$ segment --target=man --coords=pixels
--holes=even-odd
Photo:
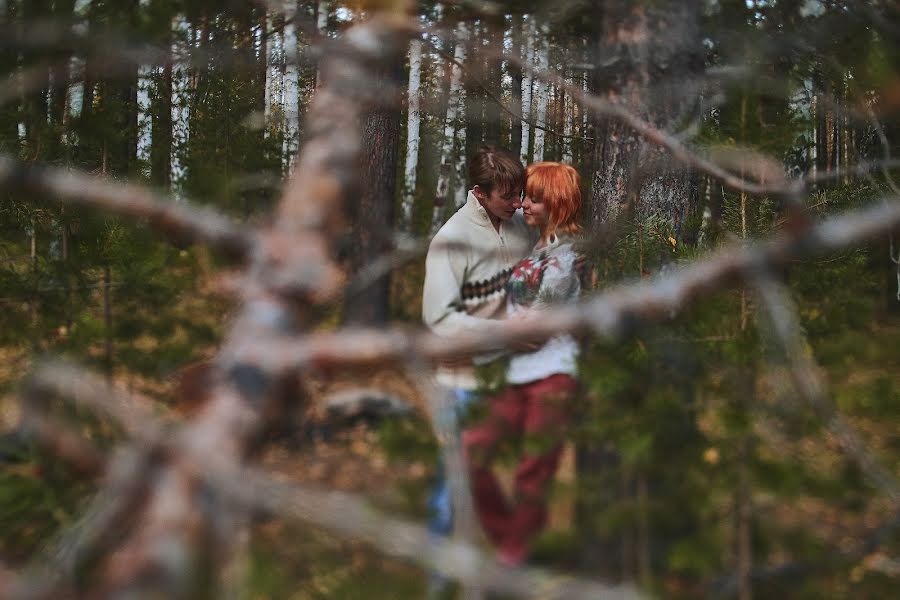
[[[495,326],[505,313],[505,286],[514,265],[531,252],[538,234],[527,226],[519,209],[525,180],[525,170],[518,157],[506,149],[494,146],[484,146],[479,149],[469,163],[470,190],[465,204],[448,220],[431,241],[426,260],[426,272],[423,293],[423,321],[438,335],[456,335],[471,331],[483,332],[485,328]],[[467,359],[444,363],[438,366],[436,375],[437,383],[448,389],[455,398],[458,410],[462,410],[472,399],[476,384],[473,360]],[[441,475],[430,498],[432,517],[428,527],[436,534],[449,535],[453,527],[449,488]],[[455,415],[436,415],[437,419],[450,418],[455,421]]]

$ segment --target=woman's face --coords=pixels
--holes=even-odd
[[[522,202],[522,207],[525,221],[529,226],[543,229],[549,222],[549,212],[547,204],[535,199],[526,194]]]

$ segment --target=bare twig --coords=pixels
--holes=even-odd
[[[206,475],[222,493],[257,510],[276,516],[285,516],[318,525],[348,537],[365,541],[388,555],[412,561],[479,588],[522,597],[559,598],[639,598],[635,587],[628,585],[609,586],[577,578],[569,578],[533,569],[509,569],[498,564],[467,543],[435,538],[423,527],[381,514],[353,496],[338,492],[322,492],[268,478],[253,470],[237,471],[224,467],[207,470]]]
[[[105,473],[106,460],[96,446],[74,432],[59,421],[37,411],[30,411],[24,415],[22,426],[25,431],[35,437],[38,443],[76,468],[83,476],[96,477]]]
[[[752,269],[751,280],[760,297],[771,324],[771,329],[790,367],[791,378],[798,393],[813,409],[818,417],[832,433],[852,460],[856,463],[877,489],[884,493],[895,503],[900,502],[900,485],[893,473],[878,463],[873,453],[848,421],[829,398],[826,383],[812,357],[810,349],[806,347],[796,315],[797,311],[786,288],[761,269]]]
[[[134,524],[134,518],[146,497],[147,488],[151,483],[146,476],[150,457],[147,452],[124,449],[114,456],[107,471],[107,478],[97,495],[78,520],[64,530],[42,550],[17,582],[14,592],[2,597],[20,600],[52,599],[72,596],[75,576],[78,567],[100,557],[113,541],[126,534]]]
[[[34,412],[33,406],[46,394],[62,396],[72,399],[78,404],[113,420],[132,439],[146,446],[152,446],[161,442],[165,437],[168,424],[151,411],[151,407],[156,404],[150,399],[131,393],[124,393],[109,385],[105,377],[89,373],[82,368],[70,363],[59,361],[51,361],[40,364],[31,375],[27,383],[24,397],[26,405],[32,405],[28,412]]]
[[[757,265],[776,267],[785,266],[798,259],[837,250],[887,231],[900,224],[900,202],[894,201],[889,203],[879,203],[864,210],[832,217],[805,231],[790,231],[772,240],[751,245],[725,248],[704,260],[694,262],[663,276],[615,287],[599,296],[577,306],[559,307],[541,312],[540,318],[500,322],[481,331],[455,337],[444,337],[418,331],[395,329],[390,331],[357,329],[311,334],[301,339],[274,340],[264,348],[258,348],[258,359],[272,368],[300,368],[306,366],[355,366],[406,361],[411,357],[434,359],[476,354],[505,347],[515,342],[589,329],[602,336],[616,338],[626,332],[631,322],[669,319],[691,301],[729,281],[742,279]]]
[[[222,249],[238,257],[243,257],[249,254],[254,245],[254,234],[212,209],[168,200],[141,186],[112,180],[76,171],[53,167],[39,167],[15,160],[5,155],[0,155],[0,186],[21,188],[50,196],[70,204],[102,209],[134,218],[145,219],[164,232],[190,240],[197,240]]]

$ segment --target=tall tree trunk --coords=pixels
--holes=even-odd
[[[468,142],[468,148],[464,149],[466,154],[471,155],[479,147],[485,144],[500,144],[502,139],[506,114],[496,99],[502,98],[504,94],[502,86],[503,76],[501,61],[484,58],[484,52],[504,47],[504,20],[494,17],[482,19],[480,32],[470,39],[479,39],[478,50],[482,56],[474,56],[470,64],[479,66],[481,84],[474,86],[477,91],[476,103],[480,116],[480,130],[474,136],[467,132],[467,138],[472,137]]]
[[[55,158],[59,157],[61,149],[65,148],[66,137],[65,133],[67,94],[70,78],[69,64],[56,60],[50,70],[50,80],[51,84],[48,90],[48,113],[47,118],[48,124],[53,128],[54,136],[47,141],[52,147],[51,155]],[[57,0],[54,4],[53,12],[54,18],[61,22],[70,22],[73,16],[74,0]]]
[[[530,153],[530,132],[531,128],[529,122],[531,115],[533,79],[530,73],[525,73],[522,79],[521,92],[521,111],[523,118],[521,122],[520,149],[520,161],[528,164]],[[525,54],[524,59],[529,66],[535,63],[535,47],[536,27],[533,21],[534,17],[523,17],[523,31],[525,38]]]
[[[183,159],[189,139],[190,107],[190,97],[192,74],[189,60],[194,34],[191,26],[185,17],[180,15],[175,17],[173,21],[172,66],[171,103],[172,134],[170,154],[170,172],[169,181],[176,198],[183,197],[183,187],[186,170]]]
[[[153,99],[150,156],[150,171],[151,181],[156,185],[163,188],[170,188],[172,184],[171,176],[172,172],[173,122],[173,63],[170,59],[158,72],[156,87]],[[171,28],[167,26],[164,47],[169,54],[169,59],[173,58],[172,49]]]
[[[534,95],[536,99],[535,124],[533,162],[539,162],[544,160],[545,142],[545,130],[547,123],[547,116],[549,101],[549,84],[544,78],[535,82]],[[536,48],[535,55],[537,69],[542,72],[546,72],[549,65],[549,47],[547,38],[548,32],[547,26],[543,24],[535,41]]]
[[[136,156],[138,172],[149,179],[151,172],[153,122],[152,103],[152,94],[157,72],[156,66],[148,64],[142,64],[138,66],[136,98],[137,110],[137,139]],[[139,19],[146,18],[148,8],[152,0],[139,0]]]
[[[562,161],[571,164],[573,161],[573,141],[572,136],[574,135],[576,114],[575,111],[575,105],[572,96],[564,90],[560,90],[561,95],[563,127],[562,129],[563,137],[561,141],[562,150],[561,151]],[[569,81],[570,85],[574,82]]]
[[[622,103],[632,111],[660,128],[674,126],[687,112],[694,109],[695,97],[681,84],[702,66],[702,49],[699,26],[700,4],[699,0],[650,2],[627,2],[623,0],[605,0],[597,5],[598,40],[597,55],[605,58],[593,72],[593,90],[611,101]],[[695,177],[681,165],[674,164],[666,151],[642,139],[621,122],[611,119],[598,119],[595,123],[594,163],[592,193],[587,211],[593,228],[610,225],[622,214],[633,212],[639,218],[655,217],[671,224],[677,238],[683,235],[682,227],[696,206]]]
[[[431,229],[431,236],[443,225],[444,210],[449,198],[453,166],[454,166],[453,153],[459,117],[460,97],[462,93],[462,70],[460,66],[464,62],[466,53],[466,29],[464,23],[459,23],[456,29],[457,41],[454,52],[454,62],[450,67],[450,80],[440,157],[440,162]]]
[[[512,81],[511,94],[511,113],[515,114],[521,112],[522,102],[523,76],[521,68],[510,64],[509,69]],[[517,17],[513,16],[510,21],[509,34],[511,41],[511,54],[516,57],[521,57],[523,52],[523,38],[522,29],[518,25]],[[517,155],[521,155],[522,137],[521,120],[510,115],[510,150]]]
[[[287,22],[284,29],[284,53],[285,63],[283,88],[284,92],[284,133],[282,150],[283,164],[282,172],[289,175],[292,171],[294,163],[299,147],[299,106],[300,102],[299,93],[299,76],[297,27],[294,21],[297,15],[296,1],[290,5],[290,10],[286,11],[285,18]]]
[[[473,140],[469,137],[469,130],[461,122],[456,126],[455,139],[455,164],[451,180],[455,189],[454,196],[454,205],[458,210],[466,201],[468,188],[467,163],[467,156],[473,154],[478,147],[473,147],[470,153],[468,149]],[[457,105],[457,115],[461,116],[466,113],[468,98],[465,86],[461,86],[456,99]],[[464,39],[472,39],[467,25],[462,23]],[[482,93],[481,100],[483,104],[485,98]]]
[[[420,135],[420,91],[422,56],[422,40],[417,38],[410,41],[407,116],[407,133],[406,154],[404,174],[404,188],[401,218],[401,227],[407,231],[411,229],[412,213],[415,198],[416,184],[416,174],[418,162]]]
[[[265,44],[265,59],[266,68],[264,92],[264,136],[267,140],[276,129],[274,115],[277,112],[274,108],[280,104],[279,93],[281,83],[279,79],[280,71],[278,66],[281,43],[281,33],[274,30],[274,17],[268,15],[264,25],[266,32],[264,36]]]
[[[43,153],[46,149],[45,145],[48,120],[48,101],[51,85],[51,74],[49,68],[41,67],[42,84],[23,97],[24,106],[23,135],[26,158],[32,160],[40,157],[44,158]],[[22,3],[22,18],[27,22],[39,22],[43,19],[52,18],[51,2],[47,0],[35,0]],[[38,62],[43,62],[43,58],[37,50],[26,50],[22,53],[27,63],[35,63],[34,68],[38,68]]]
[[[363,153],[365,163],[361,181],[365,182],[360,195],[360,200],[353,217],[353,245],[351,249],[350,261],[353,272],[357,272],[377,257],[390,250],[393,244],[392,233],[400,139],[401,113],[398,103],[384,102],[368,111],[362,124],[362,137],[365,147]],[[345,297],[344,322],[370,325],[387,323],[389,315],[389,275],[383,275],[363,292]],[[402,84],[403,72],[402,61],[378,74],[368,86],[373,89],[373,98],[390,98]]]
[[[138,129],[136,158],[138,162],[138,168],[141,175],[149,179],[151,175],[152,145],[154,122],[152,110],[152,98],[151,93],[156,73],[155,67],[144,64],[139,67],[138,72],[137,106],[138,110],[137,123]]]

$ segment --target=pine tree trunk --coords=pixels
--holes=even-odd
[[[455,133],[455,153],[456,159],[451,180],[454,186],[454,205],[457,210],[466,202],[468,188],[467,161],[467,156],[473,154],[478,147],[472,147],[471,151],[467,151],[471,141],[468,128],[459,123]],[[468,98],[465,86],[461,86],[457,98],[457,116],[466,114]],[[468,27],[462,24],[464,39],[470,38]]]
[[[459,117],[460,97],[462,90],[462,70],[460,66],[465,60],[466,29],[464,23],[459,23],[456,29],[457,42],[454,52],[454,62],[450,67],[450,82],[440,155],[440,162],[431,228],[431,235],[435,234],[444,222],[444,209],[449,199],[452,170],[454,165],[453,152]]]
[[[171,177],[172,169],[173,123],[173,66],[170,59],[159,72],[154,96],[152,100],[153,107],[152,111],[153,115],[151,133],[150,160],[150,175],[152,183],[162,188],[170,188],[172,184]],[[166,31],[164,47],[172,58],[172,48],[171,29]]]
[[[264,37],[265,43],[265,60],[266,66],[265,73],[264,106],[264,136],[267,140],[274,132],[274,109],[278,95],[278,89],[277,76],[279,72],[277,68],[280,42],[280,32],[273,31],[274,21],[273,16],[267,16],[265,24],[266,33]]]
[[[362,187],[358,206],[353,217],[353,246],[350,252],[351,271],[357,272],[378,257],[391,249],[393,244],[392,233],[400,139],[401,112],[398,105],[386,103],[367,112],[362,125],[363,155],[365,162],[361,180],[366,183]],[[345,298],[344,321],[348,323],[371,325],[387,323],[389,315],[389,276],[385,274],[363,292]],[[400,58],[395,65],[379,74],[377,82],[367,83],[373,90],[374,97],[388,98],[402,84],[403,66]]]
[[[545,130],[547,123],[547,117],[550,91],[548,82],[540,78],[535,84],[534,95],[536,99],[536,108],[535,121],[533,161],[539,162],[544,160],[545,144]],[[536,67],[539,72],[546,72],[549,65],[549,47],[547,38],[548,32],[547,25],[543,25],[535,42],[537,48],[535,52]]]
[[[42,85],[33,89],[23,98],[24,114],[24,128],[23,135],[26,155],[29,160],[45,157],[41,155],[46,149],[44,142],[48,118],[48,101],[51,85],[51,77],[50,68],[40,67],[42,71],[41,75]],[[47,0],[36,0],[22,3],[22,17],[27,22],[39,22],[43,19],[52,18],[51,3]],[[34,50],[30,51],[25,50],[22,57],[35,62],[42,59]]]
[[[468,30],[471,47],[471,55],[467,57],[467,63],[466,72],[473,72],[478,74],[477,78],[467,77],[463,79],[459,94],[466,96],[466,101],[460,104],[459,114],[461,121],[459,129],[465,129],[467,144],[461,151],[465,154],[473,152],[485,137],[485,125],[484,108],[485,93],[479,81],[489,77],[487,68],[483,65],[482,52],[488,29],[481,19],[470,24]],[[449,195],[453,195],[452,188]]]
[[[420,89],[422,58],[422,40],[415,39],[410,42],[408,92],[407,131],[406,156],[404,174],[404,190],[401,217],[401,227],[408,232],[411,228],[412,212],[415,198],[416,184],[416,174],[418,162],[420,135]]]
[[[516,155],[521,155],[522,135],[521,119],[512,116],[521,111],[522,101],[523,75],[521,69],[510,64],[509,71],[512,80],[510,114],[510,142],[509,149]],[[511,42],[511,54],[516,57],[521,57],[523,52],[523,39],[521,28],[517,26],[517,21],[514,15],[510,21],[509,35]]]
[[[506,115],[495,99],[501,99],[504,94],[502,86],[503,76],[501,62],[484,56],[485,50],[489,52],[494,49],[504,47],[504,21],[495,17],[486,17],[482,19],[480,36],[470,37],[470,39],[481,39],[477,47],[482,56],[473,56],[470,64],[478,65],[481,76],[481,84],[475,87],[478,93],[476,105],[480,114],[479,131],[474,135],[467,132],[468,148],[464,148],[464,152],[468,155],[474,154],[477,148],[485,144],[500,144],[503,137],[503,125]]]
[[[693,110],[697,99],[679,84],[702,66],[702,47],[699,28],[700,4],[698,0],[632,3],[624,0],[606,0],[599,4],[597,56],[604,56],[603,64],[593,71],[593,90],[608,99],[625,105],[632,111],[658,127],[665,129],[675,125],[687,111]],[[594,163],[592,192],[587,212],[593,229],[611,225],[622,215],[633,214],[640,219],[655,218],[671,225],[677,238],[683,236],[682,227],[697,206],[695,177],[681,165],[675,164],[665,150],[645,141],[618,120],[600,118],[595,121]]]

